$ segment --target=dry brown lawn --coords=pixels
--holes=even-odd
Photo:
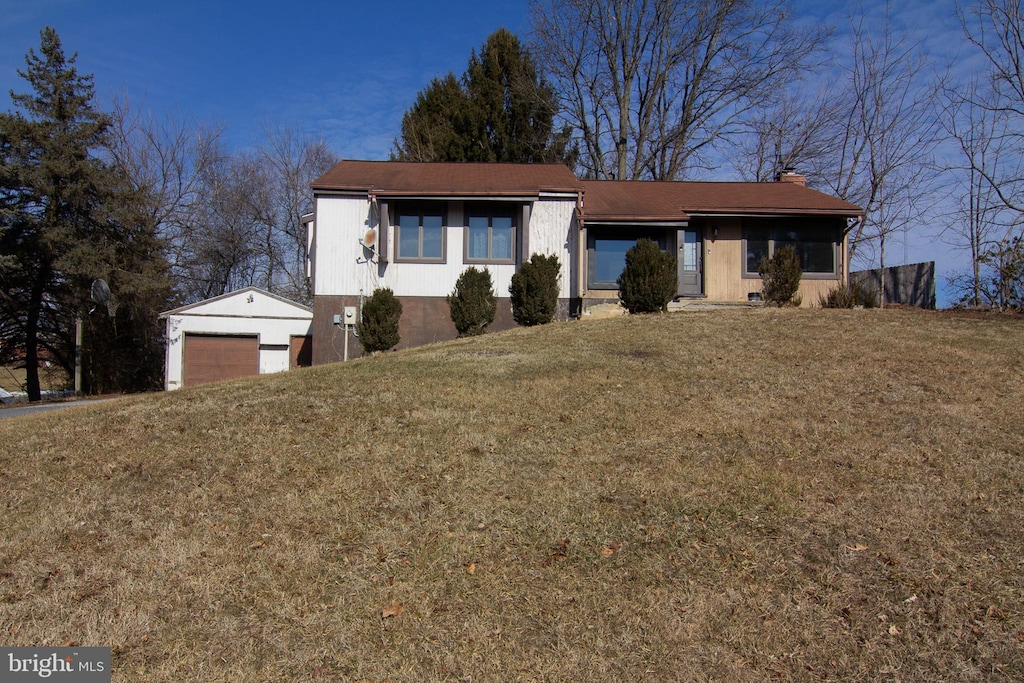
[[[678,314],[553,325],[443,344],[337,365],[0,422],[0,644],[113,646],[115,681],[546,680],[1020,680],[1024,673],[1024,323],[1019,319],[903,311],[759,310]]]

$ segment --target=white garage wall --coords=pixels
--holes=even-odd
[[[289,370],[289,345],[292,337],[312,335],[312,312],[300,305],[280,298],[255,288],[249,288],[220,297],[165,313],[166,326],[165,389],[174,390],[183,386],[184,370],[184,338],[186,333],[226,335],[257,335],[260,344],[259,361],[259,373],[265,374]]]

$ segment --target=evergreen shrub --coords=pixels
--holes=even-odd
[[[667,310],[667,305],[675,296],[678,285],[677,260],[675,255],[661,250],[657,243],[644,237],[626,252],[625,267],[618,279],[619,297],[622,304],[630,313],[647,313]]]
[[[486,268],[481,270],[470,265],[459,277],[453,291],[447,298],[452,320],[460,336],[472,336],[482,334],[495,317],[497,298],[493,290],[491,275]]]
[[[390,288],[382,288],[377,290],[363,303],[361,319],[356,326],[358,337],[365,353],[374,353],[391,349],[400,342],[399,325],[402,312],[402,304],[394,295]]]
[[[798,307],[802,301],[796,295],[799,288],[802,272],[799,257],[792,245],[776,249],[771,258],[763,258],[758,270],[762,280],[762,298],[766,303],[778,306],[792,305]]]
[[[512,276],[511,285],[509,289],[514,320],[520,325],[529,326],[549,323],[553,320],[557,311],[560,264],[557,256],[534,254],[529,261],[524,262],[519,271]]]

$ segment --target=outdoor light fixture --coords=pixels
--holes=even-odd
[[[712,229],[712,241],[714,241],[717,239],[719,232],[718,226],[713,224]]]

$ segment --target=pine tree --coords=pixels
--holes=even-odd
[[[442,79],[434,79],[429,86],[418,94],[416,101],[403,117],[401,138],[395,142],[397,159],[408,161],[491,162],[564,162],[572,166],[576,153],[568,149],[569,133],[553,128],[557,103],[552,88],[539,77],[532,58],[515,35],[505,29],[500,29],[488,37],[479,54],[473,51],[466,71],[460,80],[452,72]]]
[[[31,93],[11,95],[16,110],[0,114],[0,258],[5,265],[0,275],[0,356],[6,361],[16,358],[26,366],[29,400],[41,399],[38,369],[42,357],[54,360],[71,374],[75,365],[74,342],[75,319],[86,314],[93,304],[89,303],[90,284],[97,278],[126,281],[149,270],[146,288],[159,281],[160,248],[149,225],[136,221],[130,210],[132,203],[118,174],[102,158],[110,119],[93,105],[93,77],[80,75],[75,66],[77,55],[66,58],[57,32],[49,27],[42,30],[39,54],[30,49],[26,57],[26,70],[17,72],[30,85]],[[98,350],[92,355],[100,362],[112,362],[111,355]],[[115,286],[122,299],[131,299],[126,290]],[[152,327],[151,312],[152,300],[145,322]],[[131,349],[134,358],[140,357],[139,348]]]

